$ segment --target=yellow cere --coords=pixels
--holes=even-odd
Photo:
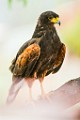
[[[59,21],[59,17],[55,17],[57,18],[53,18],[52,17],[51,22],[56,23]]]

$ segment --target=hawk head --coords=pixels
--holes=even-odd
[[[61,24],[59,20],[59,15],[55,13],[52,11],[47,11],[45,12],[44,12],[40,15],[39,20],[40,23],[43,24],[49,25],[50,23],[50,25],[53,24],[59,24],[60,25]]]

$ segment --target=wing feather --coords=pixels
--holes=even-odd
[[[31,66],[33,70],[33,68],[32,64],[36,64],[34,63],[39,59],[40,53],[40,48],[38,44],[34,43],[35,44],[32,44],[23,51],[22,54],[19,55],[16,61],[15,66],[13,71],[13,75],[17,76],[21,76],[25,74],[26,70],[28,73],[31,72],[31,68],[30,70]]]
[[[61,48],[58,54],[58,56],[55,61],[51,69],[49,69],[46,75],[46,76],[50,74],[52,71],[52,74],[56,73],[60,68],[63,62],[65,57],[66,49],[65,45],[62,43]]]
[[[13,73],[13,72],[15,65],[16,62],[18,57],[22,54],[24,50],[32,44],[37,43],[38,45],[38,42],[42,39],[40,38],[41,39],[37,38],[33,38],[24,43],[20,49],[19,50],[16,56],[12,61],[11,66],[9,68],[12,73]],[[24,62],[24,59],[23,60]]]

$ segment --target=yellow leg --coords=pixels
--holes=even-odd
[[[44,99],[45,95],[45,94],[42,82],[40,82],[41,94]]]
[[[43,83],[44,78],[40,78],[39,80],[40,82],[41,94],[42,98],[48,100],[50,103],[51,101],[48,95],[46,95],[44,90],[43,86],[42,82]]]
[[[27,104],[32,106],[35,107],[35,105],[32,95],[32,87],[29,87],[29,98]]]
[[[43,84],[42,84],[45,76],[47,72],[47,70],[45,70],[44,73],[43,73],[41,78],[39,78],[41,91],[41,94],[44,99],[45,96],[45,92],[44,91]]]
[[[45,91],[44,93],[43,83],[42,85],[43,81],[43,78],[40,78],[39,80],[40,84],[41,94],[44,99],[45,95]]]
[[[33,78],[27,78],[26,81],[28,85],[29,89],[29,100],[32,101],[32,87],[34,80]]]

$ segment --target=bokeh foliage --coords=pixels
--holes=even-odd
[[[77,17],[73,20],[74,21],[67,24],[69,25],[65,27],[67,28],[63,28],[66,30],[63,30],[62,34],[65,41],[71,53],[73,53],[79,56],[80,56],[80,25],[79,27],[80,20],[80,16],[75,16]]]
[[[22,2],[25,7],[27,4],[27,0],[17,0],[15,1]],[[13,6],[12,5],[13,0],[8,0],[9,7]]]

